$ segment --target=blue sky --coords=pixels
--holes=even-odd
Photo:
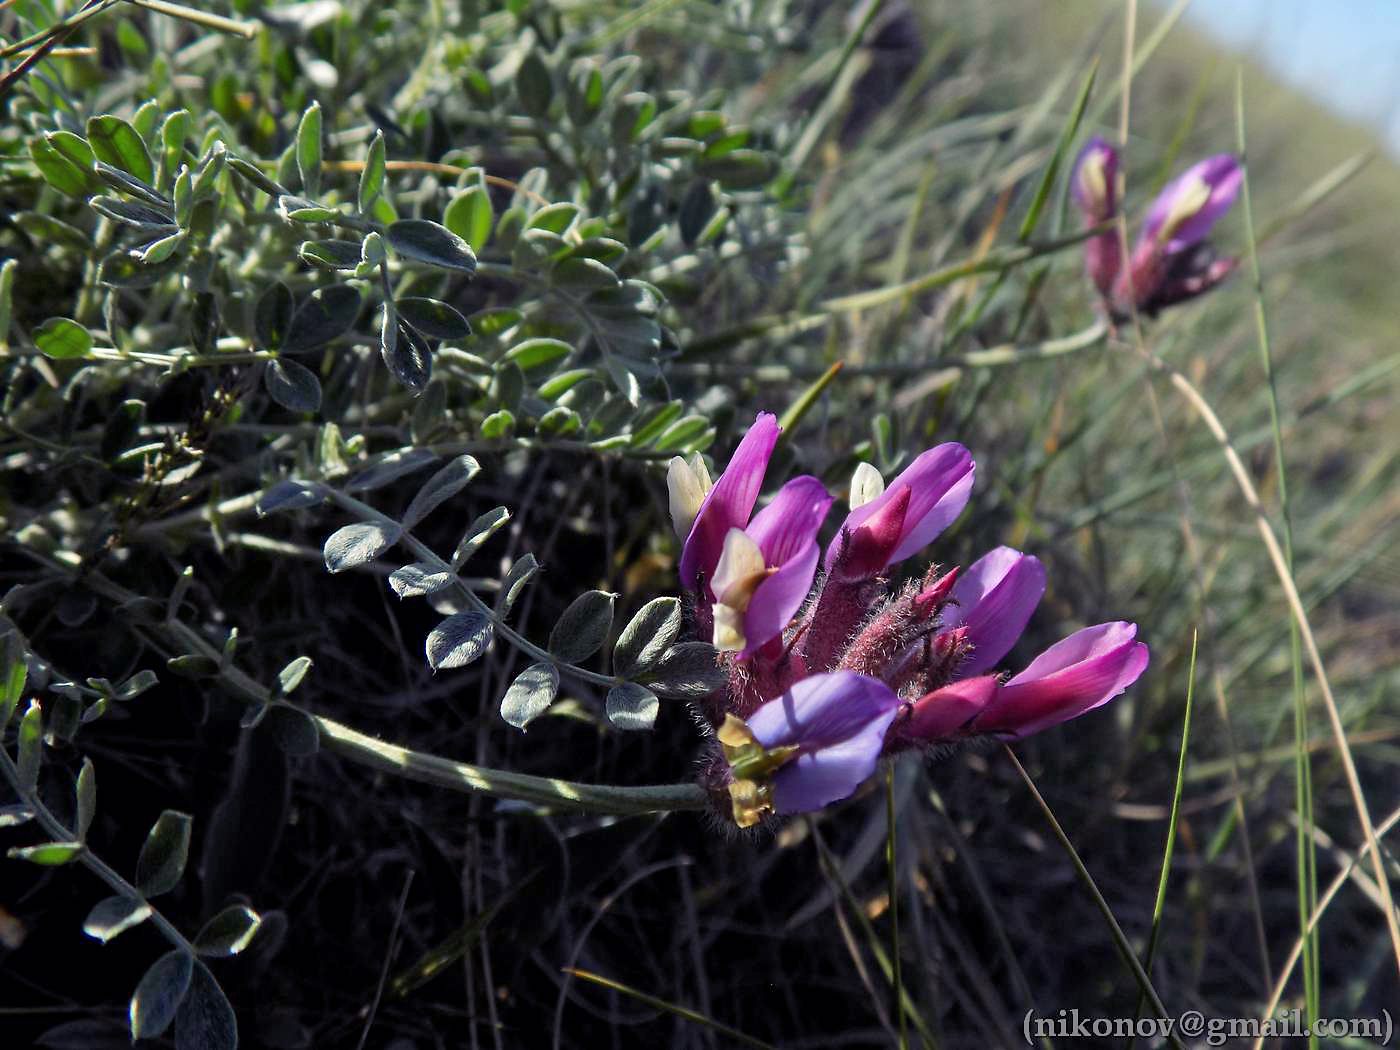
[[[1346,117],[1377,129],[1394,152],[1400,153],[1400,0],[1195,0],[1185,17],[1227,46],[1254,54],[1279,75]]]

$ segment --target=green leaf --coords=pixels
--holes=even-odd
[[[357,195],[358,210],[363,214],[368,212],[375,199],[379,197],[383,189],[386,171],[386,150],[382,131],[377,131],[370,145],[364,167],[361,172]]]
[[[304,366],[290,359],[277,359],[269,361],[263,375],[264,384],[270,397],[278,404],[292,411],[305,412],[314,412],[319,409],[322,395],[320,383],[315,374]]]
[[[266,490],[254,507],[259,518],[280,511],[308,508],[320,504],[325,498],[319,487],[310,483],[288,480],[277,483]]]
[[[191,831],[192,819],[189,815],[172,810],[164,810],[150,831],[138,857],[135,882],[137,888],[147,899],[168,892],[178,884],[187,862]]]
[[[303,191],[313,196],[319,192],[322,162],[322,115],[319,103],[313,102],[305,111],[298,125],[296,141],[296,163]]]
[[[0,734],[5,729],[12,717],[23,694],[27,678],[27,664],[23,640],[18,630],[5,619],[0,619],[0,629],[4,630],[0,637]]]
[[[306,241],[301,244],[298,251],[299,256],[310,264],[324,269],[353,271],[358,268],[362,260],[362,243],[357,241],[338,239],[319,241]]]
[[[501,597],[499,601],[499,616],[506,617],[527,584],[538,571],[539,565],[533,554],[527,553],[514,561],[501,587]]]
[[[501,701],[500,711],[504,720],[512,726],[524,730],[529,722],[545,712],[553,703],[557,695],[560,680],[558,670],[553,664],[541,662],[531,665],[517,675]]]
[[[85,757],[76,781],[76,836],[80,841],[85,839],[96,812],[96,792],[95,771],[91,760]]]
[[[402,321],[415,329],[425,337],[443,340],[457,340],[464,339],[471,334],[471,328],[465,317],[449,304],[436,299],[421,297],[405,297],[396,300],[395,307]]]
[[[211,973],[203,963],[195,962],[188,992],[175,1017],[175,1038],[176,1050],[236,1050],[238,1043],[236,1016],[226,996]]]
[[[511,519],[510,511],[506,507],[501,506],[481,514],[472,523],[455,549],[451,563],[452,569],[456,571],[501,527]]]
[[[25,790],[33,790],[37,783],[41,759],[42,743],[43,711],[37,701],[32,700],[20,722],[17,741],[17,769],[19,782]]]
[[[278,674],[278,693],[283,696],[290,695],[300,684],[312,666],[313,662],[311,658],[306,656],[300,656],[289,662]]]
[[[280,350],[290,328],[295,311],[295,301],[292,293],[285,284],[279,281],[271,285],[259,296],[255,311],[255,334],[259,346],[270,350]]]
[[[96,159],[94,151],[85,139],[71,131],[58,131],[45,134],[45,139],[50,146],[84,172],[94,172]]]
[[[650,688],[660,696],[674,699],[699,700],[725,685],[726,675],[724,669],[718,665],[718,652],[707,642],[682,642],[671,647],[643,678]]]
[[[323,549],[324,562],[329,572],[337,573],[372,561],[397,542],[402,533],[402,528],[394,523],[371,523],[351,524],[339,529],[326,540]]]
[[[139,983],[128,1009],[133,1040],[158,1037],[169,1027],[190,985],[194,959],[183,950],[173,950],[160,957],[146,972]]]
[[[631,620],[622,631],[614,648],[613,661],[615,673],[625,678],[650,669],[674,642],[682,625],[682,611],[679,599],[672,597],[661,597],[648,602]]]
[[[659,704],[656,694],[646,687],[634,682],[624,682],[612,688],[606,696],[606,712],[609,719],[619,729],[636,731],[651,729],[658,714]]]
[[[52,842],[32,846],[11,848],[7,852],[7,856],[12,859],[22,860],[44,866],[60,866],[73,862],[83,851],[84,847],[81,842]]]
[[[122,896],[112,896],[99,901],[91,910],[83,924],[83,932],[101,942],[106,943],[124,931],[141,923],[152,914],[152,907],[143,900]]]
[[[384,232],[391,248],[402,257],[442,268],[470,274],[476,271],[476,258],[471,246],[462,238],[438,223],[422,219],[405,219],[391,223]]]
[[[201,679],[215,677],[221,672],[218,661],[210,657],[200,654],[188,654],[175,657],[167,660],[166,666],[173,673],[180,677],[190,679]]]
[[[554,285],[571,291],[584,292],[617,287],[622,281],[613,270],[603,263],[595,259],[586,257],[570,257],[562,260],[555,265],[550,272],[550,280]]]
[[[477,610],[448,616],[436,626],[427,637],[425,647],[428,663],[434,671],[466,666],[482,655],[492,640],[495,627],[489,617]]]
[[[352,493],[376,490],[438,462],[439,457],[427,448],[410,448],[395,451],[383,456],[371,466],[353,476],[345,485],[345,492]]]
[[[145,144],[140,135],[132,125],[114,115],[103,115],[90,118],[86,124],[87,138],[97,159],[122,171],[149,185],[155,181],[155,168]]]
[[[562,235],[572,226],[581,211],[577,205],[567,202],[561,202],[543,206],[531,216],[526,225],[527,230],[542,230]]]
[[[136,289],[153,287],[176,272],[179,260],[170,259],[158,264],[147,263],[137,254],[122,250],[106,256],[98,268],[98,282],[109,287]]]
[[[705,178],[717,180],[727,187],[733,189],[751,189],[767,183],[776,172],[770,156],[758,151],[749,149],[738,149],[717,157],[701,158],[695,165],[695,172]]]
[[[592,589],[581,595],[572,602],[551,631],[548,647],[551,653],[568,663],[578,663],[595,653],[604,644],[612,623],[615,594]]]
[[[558,360],[570,354],[573,349],[568,343],[552,338],[532,338],[524,341],[511,348],[505,355],[505,359],[514,363],[522,370],[529,370]]]
[[[97,180],[82,169],[43,138],[35,137],[28,144],[30,156],[41,175],[48,184],[65,195],[76,198],[86,198],[98,185]]]
[[[480,429],[480,435],[487,439],[495,439],[504,437],[509,435],[513,429],[515,421],[514,414],[505,408],[491,413],[483,419]]]
[[[133,699],[158,684],[158,678],[154,671],[145,669],[138,672],[124,682],[115,692],[115,700],[126,701]]]
[[[470,455],[464,454],[455,458],[437,472],[417,493],[402,517],[404,528],[411,528],[442,503],[456,495],[476,476],[480,469],[479,463]]]
[[[436,570],[433,566],[423,563],[413,563],[401,567],[390,574],[389,584],[399,598],[415,597],[435,593],[453,583],[454,573]]]
[[[467,243],[474,252],[480,252],[489,241],[494,221],[494,215],[489,193],[485,186],[473,186],[455,196],[444,211],[444,224],[453,233]]]
[[[233,905],[216,914],[199,932],[192,942],[198,954],[208,957],[225,957],[238,954],[248,946],[261,924],[261,918],[257,913],[242,905]]]
[[[578,431],[581,426],[581,418],[578,413],[571,408],[564,406],[556,406],[544,414],[537,422],[536,429],[538,434],[545,437],[561,437]]]
[[[90,355],[93,348],[93,338],[85,327],[68,318],[58,317],[43,322],[33,333],[33,339],[36,346],[46,357],[59,360],[85,358]]]
[[[549,69],[537,52],[532,50],[525,57],[516,73],[515,82],[516,89],[522,108],[526,114],[537,118],[545,116],[548,112],[553,94],[553,83]]]
[[[361,306],[361,295],[352,285],[335,284],[313,291],[302,303],[293,317],[280,350],[286,354],[317,348],[339,337],[351,328],[358,316]]]
[[[416,393],[422,392],[431,381],[432,369],[432,357],[429,347],[412,329],[398,324],[395,311],[386,302],[381,330],[381,357],[395,379]]]
[[[326,206],[310,199],[295,195],[283,195],[278,198],[277,209],[282,216],[289,221],[309,224],[331,222],[339,218],[342,214],[338,209]]]

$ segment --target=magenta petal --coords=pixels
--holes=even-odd
[[[910,490],[910,503],[904,519],[902,539],[886,564],[894,564],[911,556],[927,545],[961,513],[970,495],[975,475],[975,464],[969,451],[961,444],[949,442],[925,451],[894,479],[880,497],[850,512],[842,528],[852,531],[885,506],[903,486]],[[840,534],[827,550],[825,563],[829,569],[839,553],[841,539]]]
[[[975,724],[976,729],[1024,737],[1087,712],[1122,693],[1145,669],[1149,659],[1147,646],[1135,640],[1136,624],[1116,622],[1083,629],[1044,651],[1029,667],[1006,683]]]
[[[927,694],[914,703],[911,718],[902,731],[909,737],[929,741],[945,739],[954,735],[991,702],[998,688],[998,679],[994,674],[954,682]]]
[[[769,641],[780,636],[804,602],[811,588],[819,553],[815,541],[808,539],[805,547],[795,553],[756,587],[744,616],[744,630],[746,645],[739,658],[747,658]]]
[[[777,441],[779,430],[776,417],[769,413],[759,413],[732,456],[728,465],[702,503],[682,550],[679,568],[682,585],[689,590],[695,588],[697,578],[704,577],[707,586],[723,549],[724,538],[731,528],[745,528],[759,493],[767,465]]]
[[[1173,180],[1162,190],[1149,209],[1143,227],[1142,236],[1144,240],[1155,238],[1177,201],[1179,195],[1198,180],[1203,181],[1210,189],[1210,196],[1193,217],[1181,224],[1166,245],[1167,254],[1176,254],[1206,237],[1213,226],[1233,205],[1242,184],[1244,172],[1236,157],[1229,154],[1219,154],[1201,161]]]
[[[973,648],[957,668],[958,678],[970,678],[996,665],[1015,644],[1044,593],[1046,583],[1045,570],[1037,558],[1004,546],[987,553],[957,579],[951,594],[953,602],[943,608],[941,625],[944,630],[963,625]]]
[[[761,549],[767,566],[780,566],[814,541],[833,500],[823,484],[813,476],[800,476],[787,482],[768,505],[758,512],[745,530]]]
[[[874,770],[882,750],[885,734],[899,706],[896,695],[879,680],[848,672],[815,675],[797,682],[789,691],[763,705],[748,719],[748,726],[763,747],[797,746],[800,753],[773,776],[774,809],[781,814],[811,811],[851,795]]]

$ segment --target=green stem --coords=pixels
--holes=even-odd
[[[169,942],[192,957],[196,954],[193,946],[175,926],[155,909],[137,889],[84,845],[74,858],[95,874],[118,895],[146,906],[149,910],[148,918]],[[75,842],[80,841],[72,830],[65,827],[39,798],[37,791],[27,790],[23,785],[17,768],[7,752],[0,747],[0,771],[23,804],[34,812],[36,820],[54,841]]]

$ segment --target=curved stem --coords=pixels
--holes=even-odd
[[[221,652],[192,627],[169,618],[149,627],[173,652],[206,656],[222,666],[214,680],[228,693],[246,703],[261,705],[275,703],[296,709],[314,721],[329,751],[370,768],[460,792],[475,792],[577,812],[630,815],[704,809],[709,802],[702,788],[692,783],[634,786],[590,785],[557,778],[520,774],[464,763],[384,742],[326,717],[316,716],[273,695],[269,689],[231,664],[221,664]],[[97,594],[120,605],[140,597],[94,570],[83,575],[83,583]],[[30,556],[67,575],[73,575],[73,567],[30,551]]]
[[[173,945],[193,957],[197,954],[189,940],[146,899],[138,890],[85,845],[74,858],[95,874],[120,896],[139,902],[149,909],[148,918]],[[0,747],[0,771],[25,806],[33,810],[36,819],[45,832],[56,841],[73,842],[80,841],[71,829],[66,828],[43,803],[36,791],[26,790],[22,784],[17,768],[7,752]]]

